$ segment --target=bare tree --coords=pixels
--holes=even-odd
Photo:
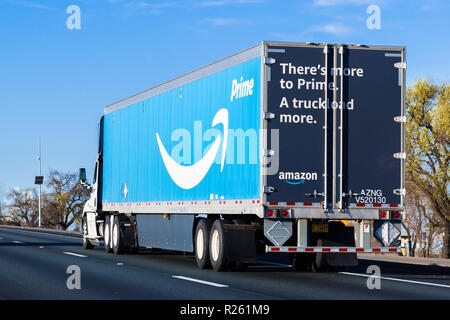
[[[444,221],[443,223],[442,218],[433,211],[431,206],[428,206],[428,210],[424,210],[424,217],[426,220],[426,247],[424,251],[424,257],[429,257],[433,254],[432,250],[434,242],[436,238],[444,233],[443,227]]]
[[[48,191],[45,196],[45,220],[50,224],[58,226],[65,230],[75,222],[80,220],[82,213],[84,204],[89,196],[89,191],[79,183],[77,173],[62,173],[56,170],[51,170],[47,180],[47,184]]]
[[[17,189],[12,189],[8,194],[8,198],[10,202],[8,209],[9,214],[11,219],[13,223],[20,224],[25,224],[29,226],[37,226],[38,222],[38,205],[36,195],[36,191],[33,189],[25,189],[21,190]]]
[[[442,221],[439,216],[433,211],[433,207],[429,204],[429,200],[417,186],[410,181],[407,181],[406,210],[406,215],[402,223],[406,231],[410,250],[408,255],[414,256],[418,253],[424,257],[429,257],[432,253],[432,244],[438,235],[442,234]]]

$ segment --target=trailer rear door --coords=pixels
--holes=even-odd
[[[267,169],[264,183],[267,203],[274,205],[312,206],[345,210],[352,207],[372,207],[399,206],[403,205],[401,193],[404,187],[403,169],[404,101],[404,83],[405,65],[404,48],[394,47],[372,47],[314,44],[270,43],[266,47],[266,82],[265,127],[268,131],[265,154],[270,160],[272,168]]]
[[[337,142],[337,176],[336,201],[339,207],[394,206],[402,204],[400,192],[403,187],[403,159],[404,155],[403,138],[403,109],[404,55],[402,49],[382,48],[373,48],[350,46],[341,46],[338,51],[339,67],[343,66],[343,75],[338,77],[338,88],[342,88],[339,97],[339,102],[348,103],[348,108],[338,109],[337,129],[339,138]]]

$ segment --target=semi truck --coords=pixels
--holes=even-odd
[[[82,220],[83,248],[90,249],[104,242],[105,251],[116,254],[137,252],[140,248],[161,249],[194,253],[198,268],[211,268],[216,271],[242,268],[255,263],[264,255],[281,255],[288,257],[296,270],[333,270],[357,264],[357,253],[400,253],[399,240],[405,193],[405,76],[406,72],[405,47],[264,41],[255,46],[107,106],[99,122],[99,145],[92,185],[86,181],[86,168],[80,168],[80,180],[92,192],[84,207]]]

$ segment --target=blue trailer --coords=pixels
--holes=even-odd
[[[117,254],[145,247],[194,252],[198,267],[220,270],[256,262],[256,255],[271,252],[288,252],[296,269],[317,269],[355,265],[357,252],[398,252],[399,231],[404,207],[404,154],[405,47],[399,47],[273,42],[263,42],[253,47],[140,93],[107,106],[99,126],[99,149],[92,186],[85,181],[85,169],[80,169],[81,181],[91,189],[91,197],[85,205],[83,216],[83,246],[88,249],[104,240],[106,251]],[[372,236],[379,240],[379,247],[371,247]]]

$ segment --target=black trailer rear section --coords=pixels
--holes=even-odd
[[[325,210],[336,209],[342,212],[352,207],[394,207],[403,205],[404,181],[403,173],[404,159],[404,144],[403,140],[404,120],[403,100],[404,96],[405,49],[401,47],[375,47],[340,45],[283,44],[269,43],[267,51],[267,100],[268,120],[267,129],[279,131],[278,145],[268,138],[267,148],[280,159],[278,173],[267,176],[266,185],[272,187],[267,196],[267,203],[295,203],[299,205],[320,205]]]

